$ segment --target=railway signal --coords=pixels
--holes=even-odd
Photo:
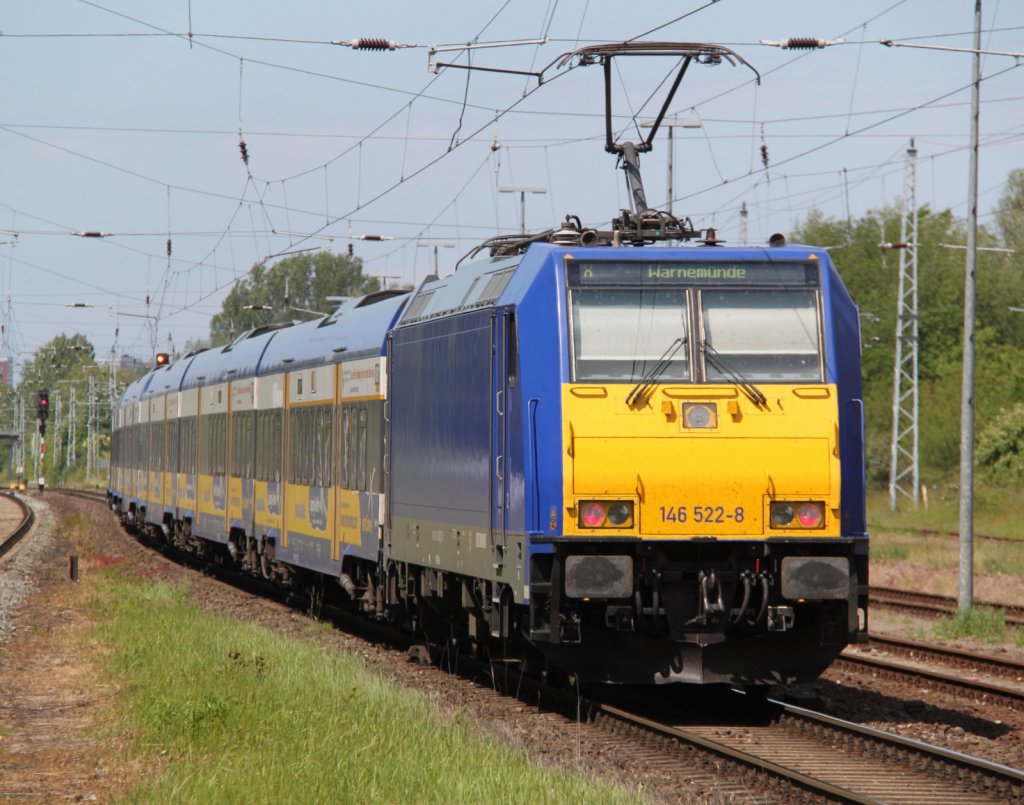
[[[38,393],[37,412],[39,439],[39,466],[38,487],[41,494],[44,491],[45,481],[45,423],[49,414],[49,394],[48,390],[40,390]]]

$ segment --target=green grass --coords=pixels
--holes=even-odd
[[[871,536],[871,558],[873,562],[888,562],[909,561],[936,568],[953,569],[959,566],[959,539],[954,533],[959,527],[956,500],[933,500],[929,508],[913,509],[907,501],[901,501],[896,512],[890,511],[887,494],[877,492],[869,495],[868,506],[869,532]],[[1024,518],[1020,518],[1021,494],[1003,490],[982,489],[977,497],[986,503],[978,507],[975,528],[975,567],[978,572],[989,574],[1002,573],[1024,577]],[[981,535],[1010,537],[1008,541],[984,540]],[[932,529],[934,533],[921,533],[920,529]]]
[[[352,658],[252,625],[204,614],[187,602],[185,589],[160,584],[142,585],[111,574],[111,585],[98,600],[103,644],[111,646],[110,671],[123,693],[123,726],[135,738],[135,751],[156,760],[153,778],[142,781],[123,799],[127,802],[265,803],[380,802],[392,803],[505,802],[640,802],[639,794],[591,784],[577,776],[537,768],[521,753],[482,738],[462,713],[447,721],[439,718],[425,698],[389,685]]]
[[[889,542],[882,542],[879,544],[872,544],[871,549],[871,559],[875,561],[904,561],[909,557],[910,549],[908,545]]]
[[[871,561],[875,563],[908,561],[935,568],[954,569],[959,566],[959,541],[957,537],[946,534],[933,534],[921,535],[884,532],[875,532],[871,537]],[[1000,573],[1024,577],[1024,544],[1016,541],[995,541],[977,539],[975,543],[975,564],[976,572],[988,574]]]
[[[971,638],[990,643],[1002,642],[1006,636],[1006,626],[1004,614],[1001,610],[984,607],[977,607],[954,616],[941,618],[932,628],[936,637],[949,640],[963,638]]]
[[[895,513],[889,509],[888,492],[875,491],[868,494],[868,513],[869,529],[872,533],[909,531],[922,528],[931,528],[946,532],[959,531],[959,491],[951,486],[937,486],[930,491],[928,505],[914,509],[909,501],[900,499]],[[991,487],[980,484],[975,489],[974,526],[975,534],[1012,537],[1024,540],[1024,518],[1020,517],[1023,493],[1019,490]]]

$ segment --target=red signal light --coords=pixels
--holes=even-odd
[[[580,515],[580,525],[587,527],[599,527],[604,523],[606,516],[605,508],[598,502],[593,501],[585,503],[581,508]]]
[[[155,357],[157,367],[168,365],[169,361],[169,355],[166,353],[157,353]]]

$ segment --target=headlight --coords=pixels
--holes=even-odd
[[[779,501],[770,503],[770,515],[771,527],[779,529],[813,529],[822,527],[825,521],[824,510],[824,503],[816,501],[802,502],[791,502]]]
[[[717,428],[717,405],[713,403],[684,403],[682,407],[684,428],[692,429]]]
[[[597,501],[592,500],[578,502],[578,523],[581,528],[632,528],[634,517],[634,505],[632,501]]]
[[[608,507],[607,517],[610,523],[617,526],[623,526],[629,522],[632,518],[631,508],[623,503],[615,503]]]
[[[786,527],[792,523],[794,516],[794,510],[792,506],[787,503],[773,503],[771,507],[771,520],[773,525],[777,527]]]

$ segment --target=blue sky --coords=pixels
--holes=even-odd
[[[574,47],[637,37],[727,44],[763,75],[760,88],[742,66],[693,66],[678,93],[670,113],[703,122],[703,129],[676,129],[674,212],[734,243],[740,241],[739,208],[746,203],[751,243],[791,229],[814,208],[839,219],[898,201],[909,137],[917,137],[920,203],[966,213],[971,57],[965,54],[880,46],[878,39],[970,48],[974,4],[968,0],[866,0],[856,3],[748,0],[649,2],[635,8],[597,0],[380,3],[76,0],[16,0],[0,15],[0,78],[5,88],[0,123],[0,275],[4,326],[1,350],[20,362],[57,333],[84,333],[105,359],[113,350],[145,357],[155,330],[158,349],[204,337],[225,293],[257,261],[298,248],[346,249],[351,235],[378,234],[394,240],[353,243],[368,272],[395,282],[418,282],[430,268],[435,244],[442,274],[484,237],[519,230],[519,197],[501,186],[544,187],[547,194],[526,197],[526,228],[547,229],[570,212],[599,227],[628,204],[621,172],[603,149],[602,76],[598,67],[550,71],[544,86],[529,78],[453,69],[429,72],[427,46],[547,38],[549,43],[476,50],[472,64],[534,71]],[[980,210],[990,214],[1009,170],[1024,166],[1024,72],[1012,58],[989,56],[983,62]],[[614,95],[617,129],[653,115],[661,95],[643,106],[675,64],[671,59],[624,59]],[[1014,0],[984,0],[984,49],[1024,51],[1024,5]],[[642,161],[649,201],[663,207],[667,198],[665,133]],[[846,44],[808,52],[762,46],[758,42],[798,36],[847,39]],[[376,36],[415,46],[371,53],[329,43]],[[239,129],[249,156],[248,167],[240,158]],[[73,232],[104,232],[110,237],[84,239]],[[464,52],[436,57],[466,63]],[[762,142],[769,149],[767,172],[761,161]]]

